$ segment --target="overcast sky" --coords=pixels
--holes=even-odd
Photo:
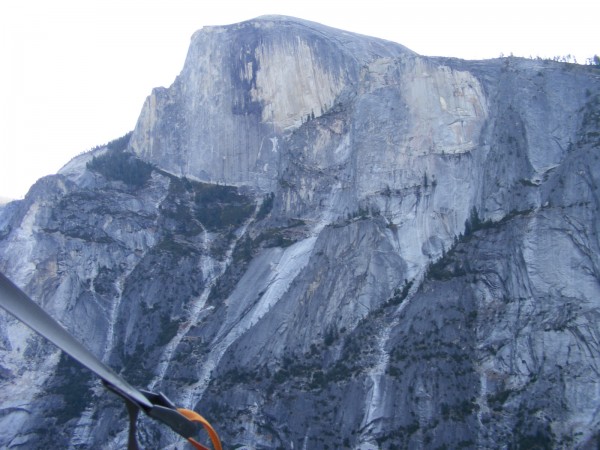
[[[345,1],[231,0],[195,1],[171,0],[0,0],[0,197],[20,198],[39,177],[54,173],[72,157],[96,145],[105,143],[133,129],[145,98],[154,86],[170,86],[182,67],[192,33],[205,25],[224,25],[267,14],[284,14],[398,42],[421,54],[451,56],[469,59],[492,58],[504,54],[548,57],[571,54],[580,62],[600,52],[600,2],[588,0],[553,1],[511,0],[494,1],[478,0]]]

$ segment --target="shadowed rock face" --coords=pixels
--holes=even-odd
[[[184,69],[171,87],[157,89],[148,97],[131,138],[74,159],[57,174],[38,181],[24,201],[7,204],[0,212],[0,269],[28,292],[103,359],[135,385],[165,392],[179,405],[199,409],[215,424],[228,448],[246,444],[252,448],[586,448],[598,445],[600,271],[599,196],[600,77],[597,68],[513,58],[477,61],[422,57],[399,45],[290,18],[269,16],[230,26],[205,28],[194,34]],[[0,321],[0,447],[122,448],[126,440],[124,407],[83,372],[19,324],[3,315]],[[144,419],[140,439],[146,448],[174,448],[178,438]]]

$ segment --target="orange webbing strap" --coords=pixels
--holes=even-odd
[[[222,450],[221,443],[217,433],[207,420],[199,414],[194,411],[181,408],[177,408],[178,412],[185,416],[189,420],[193,422],[198,422],[202,424],[209,436],[215,450]],[[190,437],[188,440],[196,449],[201,450],[209,450],[208,448],[202,445]]]

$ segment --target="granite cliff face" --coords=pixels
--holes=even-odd
[[[399,45],[286,17],[264,17],[232,26],[204,28],[194,35],[183,70],[170,89],[156,88],[147,99],[133,134],[67,163],[59,174],[39,180],[23,201],[11,203],[0,210],[0,268],[132,384],[166,392],[177,404],[202,411],[217,427],[228,449],[245,444],[252,448],[596,448],[600,423],[600,247],[599,237],[600,71],[591,67],[514,58],[480,61],[422,57]],[[124,407],[88,375],[14,320],[2,315],[0,323],[0,445],[9,448],[122,448],[126,439]],[[140,440],[144,448],[175,448],[179,438],[144,420]]]

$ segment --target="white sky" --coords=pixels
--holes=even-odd
[[[285,14],[364,34],[376,36],[398,42],[423,55],[455,56],[467,59],[491,58],[503,53],[507,55],[548,57],[571,54],[580,62],[600,51],[600,2],[596,0],[477,0],[365,0],[361,1],[267,0],[0,0],[0,197],[21,198],[39,177],[54,173],[72,157],[96,145],[105,143],[133,129],[145,98],[155,86],[170,86],[182,67],[192,33],[203,26],[234,23],[266,14]]]

